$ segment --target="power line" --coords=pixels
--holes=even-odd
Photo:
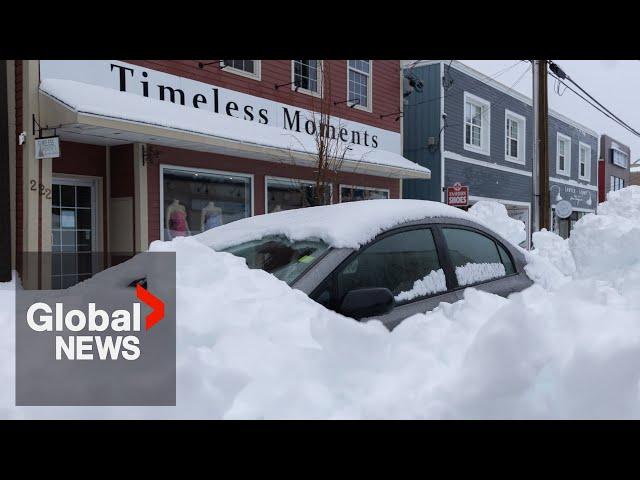
[[[550,68],[550,74],[554,76],[557,80],[586,102],[611,119],[628,130],[636,136],[640,137],[640,133],[633,128],[601,103],[590,94],[568,75],[556,64],[552,61],[548,61]],[[564,79],[569,81],[574,85],[585,95],[592,101],[589,101],[582,95],[581,95],[562,81]]]
[[[598,111],[635,135],[640,137],[640,134],[631,127],[622,121],[611,114],[606,110],[593,103],[587,98],[567,84],[560,78],[549,70],[549,74],[586,103],[591,106]]]

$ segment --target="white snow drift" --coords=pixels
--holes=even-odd
[[[153,242],[151,251],[177,251],[178,349],[178,407],[165,408],[12,408],[12,319],[10,307],[11,290],[0,289],[2,310],[0,327],[7,333],[0,338],[5,416],[34,418],[84,417],[209,418],[640,418],[640,237],[640,187],[631,187],[611,194],[598,215],[587,215],[577,223],[570,242],[555,238],[548,232],[536,235],[535,241],[546,246],[530,254],[528,270],[538,283],[507,299],[470,288],[465,291],[464,299],[454,304],[442,304],[430,313],[414,315],[389,333],[379,322],[359,323],[329,311],[265,272],[248,269],[243,260],[226,253],[215,252],[195,239],[178,238],[171,242]],[[351,244],[338,230],[326,234],[325,239]]]

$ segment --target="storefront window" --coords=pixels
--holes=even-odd
[[[178,236],[189,236],[197,234],[223,224],[251,216],[251,178],[232,174],[217,174],[185,169],[162,169],[163,189],[163,223],[162,228],[164,240],[169,240]]]
[[[302,181],[291,179],[285,179],[267,178],[267,213],[271,213],[284,210],[288,210],[313,206],[319,203],[325,205],[331,203],[331,185],[326,185],[324,193],[324,202],[317,202],[315,193],[317,188],[313,182]]]
[[[360,187],[341,186],[340,197],[341,202],[345,202],[365,200],[382,199],[389,199],[389,190],[375,189]]]

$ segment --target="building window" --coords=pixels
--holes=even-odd
[[[571,141],[570,137],[557,133],[557,149],[556,170],[557,174],[566,176],[570,176],[571,166]]]
[[[340,185],[340,202],[347,202],[364,200],[387,199],[389,198],[389,190],[385,189],[379,189],[364,187]]]
[[[623,168],[627,168],[628,160],[628,155],[625,153],[619,150],[612,148],[611,151],[611,159],[612,163]]]
[[[371,111],[371,60],[348,60],[348,99],[350,104],[355,104],[355,108]]]
[[[162,184],[161,197],[161,227],[163,240],[168,240],[180,236],[191,236],[223,224],[251,216],[252,194],[252,180],[250,176],[213,172],[184,168],[169,168],[163,167],[161,171]]]
[[[293,83],[292,88],[298,87],[298,90],[307,93],[313,94],[319,96],[321,92],[321,60],[293,60],[293,66],[292,70],[293,78]]]
[[[224,71],[226,71],[237,74],[256,79],[260,79],[260,60],[222,60],[224,67]]]
[[[591,175],[591,148],[588,144],[580,143],[579,146],[579,177],[581,180],[590,181]]]
[[[465,91],[464,98],[464,149],[489,156],[490,112],[490,103]]]
[[[611,176],[610,179],[610,191],[616,191],[621,189],[625,187],[624,179],[613,176]]]
[[[526,121],[524,117],[509,111],[505,111],[505,156],[506,160],[517,163],[525,164],[525,145],[526,131],[525,129]]]
[[[316,187],[315,182],[290,179],[266,177],[266,203],[267,213],[302,208],[315,205],[315,193]],[[332,185],[325,185],[324,200],[323,205],[331,204],[332,192]]]

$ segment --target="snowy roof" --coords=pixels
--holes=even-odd
[[[403,223],[431,217],[452,217],[482,223],[469,214],[457,208],[442,203],[422,200],[379,199],[375,200],[358,201],[286,211],[251,217],[220,226],[193,237],[217,250],[261,238],[268,235],[284,235],[292,241],[317,237],[335,248],[356,248],[368,242],[385,230]]]
[[[214,138],[223,139],[239,144],[277,149],[284,161],[293,153],[309,157],[317,150],[312,136],[302,135],[294,137],[290,131],[215,113],[108,88],[69,80],[57,79],[44,79],[40,85],[41,92],[79,114],[119,120],[126,122],[147,125],[173,131],[179,131]],[[345,156],[344,169],[356,170],[367,173],[390,176],[396,178],[430,178],[430,170],[407,159],[397,153],[350,144]]]

